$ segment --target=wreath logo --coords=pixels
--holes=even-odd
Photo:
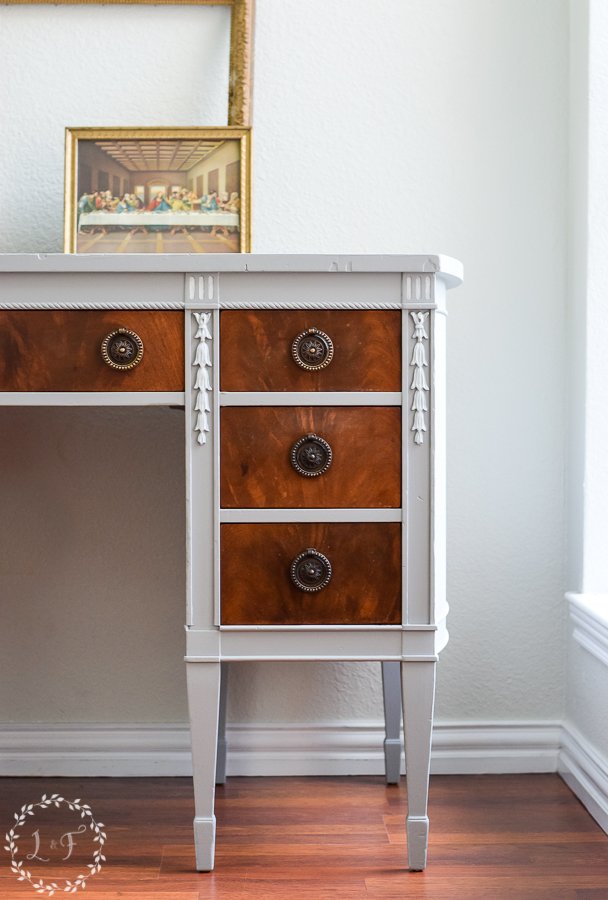
[[[90,806],[79,799],[69,800],[55,793],[48,796],[44,793],[38,803],[24,804],[19,812],[14,814],[15,823],[5,836],[7,842],[4,848],[11,855],[11,870],[17,877],[17,881],[28,882],[38,893],[52,896],[57,892],[75,893],[81,888],[85,889],[87,879],[100,872],[102,862],[107,861],[102,851],[107,838],[104,823],[95,821]],[[62,859],[67,859],[71,854],[74,843],[72,835],[86,832],[88,827],[92,833],[91,840],[98,845],[93,852],[92,862],[86,865],[88,872],[79,875],[73,880],[65,879],[60,883],[53,881],[47,882],[38,875],[33,874],[19,857],[19,847],[17,842],[22,838],[18,832],[28,822],[28,817],[35,816],[37,809],[46,809],[51,807],[64,807],[75,813],[80,813],[80,817],[83,821],[75,831],[69,831],[62,835],[60,842],[63,848],[68,848],[68,855]],[[34,853],[28,853],[25,860],[34,858],[44,861],[48,861],[45,857],[39,856],[40,848],[39,831],[35,830],[32,835],[35,839]]]

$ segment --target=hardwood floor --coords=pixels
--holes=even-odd
[[[88,879],[86,893],[102,900],[201,900],[205,898],[277,900],[357,900],[361,898],[418,898],[491,900],[608,900],[608,839],[557,775],[433,776],[430,797],[431,833],[428,868],[423,874],[406,871],[404,828],[406,782],[387,788],[380,777],[304,778],[232,778],[216,791],[218,828],[215,872],[195,873],[191,829],[193,808],[191,780],[183,778],[3,779],[0,783],[0,813],[7,830],[20,807],[55,792],[69,799],[80,798],[90,805],[96,820],[105,823],[107,860],[100,873]],[[34,849],[33,830],[40,828],[40,856],[49,834],[75,827],[68,811],[51,809],[28,819],[21,832],[20,858]],[[1,900],[20,900],[37,895],[29,884],[20,884],[8,868],[9,854],[1,850],[0,889]],[[57,880],[79,874],[71,865],[84,852],[78,866],[91,859],[83,837],[63,871],[49,850],[44,851],[51,862],[38,874]]]

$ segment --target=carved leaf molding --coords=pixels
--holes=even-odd
[[[427,430],[426,415],[428,409],[426,393],[430,391],[425,370],[428,366],[425,341],[429,341],[426,329],[426,322],[429,312],[410,312],[414,325],[413,337],[415,341],[413,348],[410,364],[413,369],[413,375],[410,387],[413,392],[411,408],[414,414],[411,429],[414,434],[414,443],[421,445],[424,441],[424,434]]]
[[[210,432],[209,415],[211,411],[210,398],[212,389],[211,374],[212,362],[210,348],[212,337],[209,326],[212,313],[193,313],[197,326],[194,337],[197,342],[193,365],[197,369],[194,382],[195,400],[194,410],[196,414],[194,421],[194,431],[197,443],[201,445],[206,444],[207,439],[206,435]]]

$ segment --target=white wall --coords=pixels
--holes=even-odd
[[[449,298],[449,588],[451,641],[440,662],[437,717],[441,720],[547,720],[561,717],[563,705],[563,366],[567,153],[568,10],[566,0],[388,0],[345,4],[314,0],[264,0],[257,4],[254,121],[253,245],[255,251],[447,252],[465,261],[466,285]],[[182,454],[169,411],[96,414],[73,411],[3,413],[2,446],[20,462],[16,473],[1,466],[2,494],[12,498],[11,525],[4,538],[7,556],[21,560],[0,583],[10,613],[0,633],[0,655],[16,670],[11,688],[0,684],[1,721],[179,721],[186,718],[181,651],[182,534],[179,504]],[[227,46],[227,10],[186,7],[0,7],[0,76],[10,95],[3,107],[1,250],[61,250],[63,133],[64,125],[159,124],[224,124]],[[238,721],[309,721],[380,718],[379,666],[243,665],[232,681],[231,717]],[[145,612],[154,659],[147,663],[141,646],[130,659],[134,621]],[[110,52],[91,54],[89,38],[106,32]],[[51,578],[40,583],[38,559],[51,562]],[[113,503],[106,499],[116,477],[121,491]],[[145,467],[139,471],[132,462],[144,451]]]
[[[608,592],[608,562],[606,558],[606,512],[608,505],[608,411],[605,394],[608,387],[608,365],[606,355],[608,343],[608,305],[606,301],[606,285],[608,281],[608,176],[608,68],[605,61],[608,48],[608,8],[605,3],[590,0],[589,8],[588,53],[588,97],[578,97],[582,105],[587,104],[587,143],[586,190],[582,190],[580,201],[586,214],[587,251],[583,277],[583,290],[586,351],[584,355],[584,396],[582,405],[585,411],[584,454],[585,482],[583,488],[584,507],[583,530],[584,540],[582,574],[583,589],[587,592]]]
[[[603,0],[571,0],[572,37],[571,48],[571,134],[570,255],[568,345],[570,398],[569,495],[569,561],[567,587],[577,595],[571,607],[574,617],[569,627],[566,712],[568,728],[589,744],[604,770],[605,785],[599,820],[608,826],[608,561],[606,550],[608,495],[608,356],[608,307],[606,303],[608,218],[608,9]]]
[[[579,591],[583,580],[584,499],[583,494],[585,447],[586,328],[587,324],[586,300],[587,295],[588,217],[589,39],[589,0],[570,0],[570,76],[569,180],[568,231],[569,261],[567,279],[568,300],[566,322],[566,335],[568,383],[567,399],[569,428],[566,435],[568,470],[568,493],[566,586]]]

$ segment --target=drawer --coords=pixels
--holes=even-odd
[[[401,408],[394,407],[223,407],[221,414],[221,505],[225,508],[298,508],[401,507]]]
[[[184,327],[183,312],[177,311],[18,310],[0,311],[0,391],[156,391],[175,392],[184,390]],[[105,337],[121,327],[137,334],[143,343],[143,357],[136,367],[122,370],[110,367],[102,358],[101,346]],[[128,358],[136,346],[132,339],[126,351]],[[120,348],[110,351],[118,354]]]
[[[350,310],[226,310],[221,313],[221,390],[230,391],[401,391],[401,311]],[[302,368],[301,364],[315,365],[314,359],[323,361],[327,350],[325,338],[317,339],[316,346],[307,346],[307,331],[317,329],[330,339],[334,357],[323,369]],[[300,335],[304,335],[299,344],[299,364],[294,361],[293,344]]]
[[[221,620],[224,625],[251,624],[340,624],[344,625],[399,624],[401,620],[401,527],[398,523],[330,523],[318,524],[293,523],[289,524],[222,524],[221,530]],[[327,585],[316,589],[326,575],[325,557],[331,567],[331,579]],[[297,575],[310,590],[297,587],[291,577],[294,564]],[[306,555],[310,549],[323,556]]]

